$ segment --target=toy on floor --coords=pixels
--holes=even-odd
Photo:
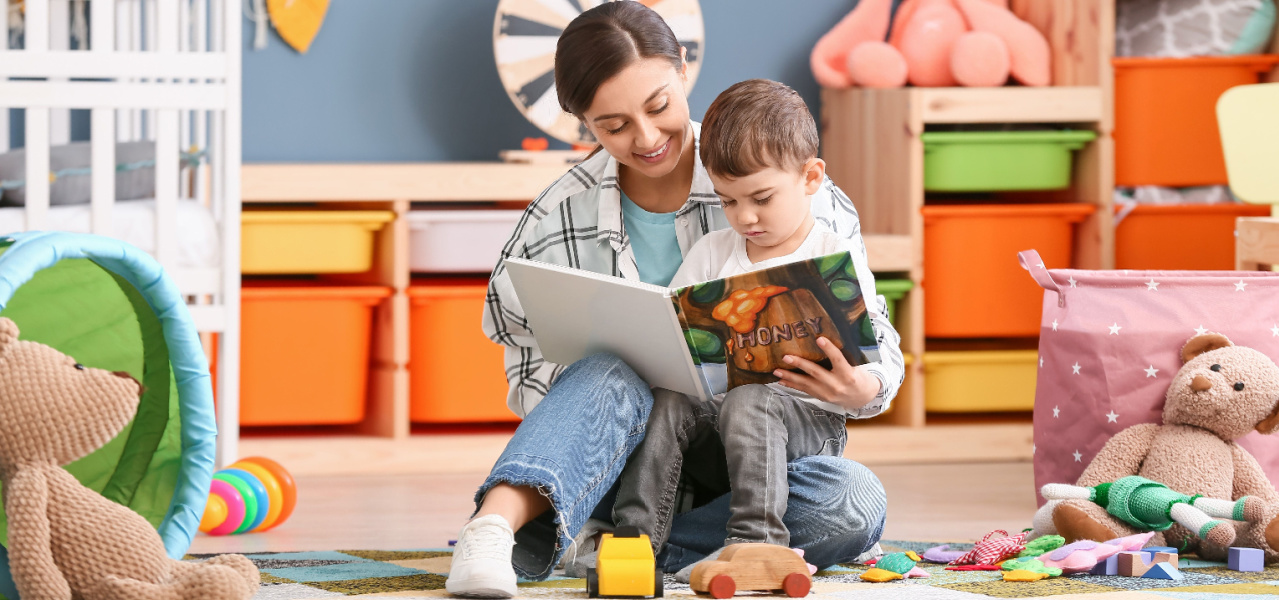
[[[934,563],[947,564],[965,555],[968,551],[959,550],[951,551],[949,545],[940,545],[926,550],[922,556],[923,560]]]
[[[1063,571],[1059,568],[1049,567],[1040,560],[1032,557],[1025,558],[1016,558],[1003,561],[1000,566],[1002,570],[1006,572],[1017,571],[1025,571],[1038,574],[1043,574],[1047,577],[1056,577],[1062,575]],[[1004,577],[1007,578],[1007,572]]]
[[[1128,577],[1141,577],[1155,565],[1162,563],[1166,563],[1172,566],[1175,571],[1178,560],[1178,555],[1173,553],[1139,551],[1141,552],[1122,552],[1118,554],[1118,575]]]
[[[1264,570],[1264,558],[1261,550],[1250,548],[1245,548],[1233,547],[1228,550],[1228,558],[1227,563],[1229,569],[1242,572],[1260,572]]]
[[[588,569],[586,581],[588,598],[629,597],[663,597],[663,572],[655,567],[655,558],[649,536],[642,534],[633,526],[618,527],[613,533],[603,533],[596,567]]]
[[[1120,552],[1120,546],[1100,543],[1089,540],[1079,540],[1063,546],[1039,558],[1044,565],[1051,568],[1059,568],[1066,574],[1087,572],[1110,557]]]
[[[1223,334],[1207,333],[1192,337],[1180,352],[1185,365],[1172,379],[1163,408],[1163,424],[1146,423],[1125,428],[1109,440],[1081,475],[1076,485],[1091,488],[1131,476],[1154,477],[1170,489],[1193,498],[1203,497],[1224,500],[1231,506],[1233,520],[1221,525],[1205,522],[1193,531],[1178,523],[1153,537],[1155,544],[1183,547],[1206,560],[1225,561],[1230,545],[1262,549],[1266,563],[1279,563],[1279,495],[1254,458],[1234,441],[1254,430],[1267,435],[1279,430],[1279,366],[1257,350],[1233,345]],[[1036,516],[1036,533],[1057,533],[1069,540],[1116,538],[1136,533],[1140,530],[1087,498],[1048,501]],[[1181,502],[1174,507],[1179,514],[1190,507]]]
[[[690,575],[690,586],[695,593],[707,593],[718,600],[731,597],[738,591],[780,591],[787,596],[794,598],[806,596],[811,588],[811,579],[808,564],[794,550],[781,546],[762,543],[733,544],[725,548],[716,560],[709,560],[696,564]]]
[[[862,0],[851,12],[817,42],[810,56],[810,66],[819,84],[829,88],[847,88],[855,85],[873,88],[895,88],[910,84],[927,87],[964,86],[990,87],[1006,85],[1010,76],[1026,86],[1051,85],[1051,60],[1049,44],[1041,32],[1013,14],[1003,0],[906,0],[898,6],[895,19],[892,12],[893,0]]]
[[[49,346],[32,341],[19,341],[19,327],[8,318],[0,318],[0,423],[0,480],[3,484],[11,572],[19,594],[28,599],[79,598],[86,599],[251,599],[261,584],[257,568],[243,555],[221,555],[199,564],[169,559],[160,536],[145,518],[91,490],[62,468],[109,443],[134,420],[143,386],[127,373],[91,368]]]
[[[206,354],[179,288],[152,257],[125,242],[88,234],[31,231],[0,237],[0,315],[15,322],[23,340],[42,343],[87,364],[108,371],[128,372],[145,387],[131,424],[105,446],[66,466],[66,471],[95,493],[142,516],[160,539],[169,558],[180,559],[186,554],[198,527],[214,468],[216,426]],[[0,594],[12,599],[18,597],[7,558],[0,552]],[[92,559],[107,561],[116,555],[110,544]],[[97,525],[75,535],[99,536],[103,528]],[[55,421],[44,420],[39,427],[47,427]],[[12,556],[16,546],[8,544]]]
[[[1119,547],[1119,553],[1100,561],[1088,573],[1094,575],[1117,576],[1119,572],[1118,564],[1119,554],[1140,550],[1154,536],[1153,531],[1108,541],[1104,544]]]
[[[1027,542],[1025,548],[1018,554],[1018,558],[1031,558],[1036,557],[1059,548],[1065,544],[1065,540],[1061,536],[1053,535],[1046,535]]]
[[[954,560],[949,564],[958,566],[967,565],[992,565],[1008,558],[1015,557],[1025,549],[1025,540],[1028,534],[1026,531],[1010,537],[1005,530],[996,530],[987,534],[975,544],[973,549]],[[995,538],[996,534],[1002,537]]]
[[[899,579],[922,578],[931,577],[928,573],[916,566],[921,559],[914,551],[907,551],[887,554],[872,563],[873,567],[859,577],[864,581],[881,582]]]
[[[1176,522],[1202,539],[1227,546],[1234,542],[1235,532],[1234,524],[1226,523],[1237,515],[1260,511],[1262,507],[1249,505],[1263,502],[1257,497],[1246,497],[1233,501],[1191,496],[1178,493],[1161,484],[1139,476],[1129,476],[1112,483],[1102,483],[1092,487],[1073,486],[1066,484],[1046,484],[1040,492],[1048,500],[1086,499],[1106,509],[1108,513],[1137,528],[1154,531],[1166,531]]]
[[[223,535],[265,531],[284,523],[291,515],[296,503],[296,485],[290,473],[275,461],[262,457],[249,457],[241,460],[214,475],[209,497],[199,529],[210,535]]]

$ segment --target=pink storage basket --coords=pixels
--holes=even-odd
[[[1036,489],[1049,482],[1073,483],[1110,437],[1133,424],[1162,421],[1161,413],[1168,384],[1180,367],[1179,350],[1197,331],[1224,333],[1233,343],[1257,349],[1279,362],[1279,273],[1224,271],[1099,271],[1044,268],[1037,252],[1031,250],[1018,253],[1021,264],[1045,291],[1039,343],[1040,368],[1038,373],[1034,411],[1034,464]],[[1239,442],[1258,459],[1273,483],[1279,482],[1279,435],[1262,436],[1254,431]]]

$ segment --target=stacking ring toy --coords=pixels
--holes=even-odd
[[[276,462],[260,457],[251,457],[240,461],[214,474],[209,499],[199,526],[200,531],[213,535],[223,535],[265,531],[281,524],[291,515],[296,502],[296,485],[291,475]]]
[[[219,497],[226,507],[226,518],[221,522],[211,527],[206,533],[213,535],[225,535],[231,533],[243,522],[246,510],[245,502],[240,492],[228,482],[214,478],[211,487],[211,495]],[[210,511],[206,505],[206,514]]]

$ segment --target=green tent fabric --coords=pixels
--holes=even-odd
[[[135,419],[122,433],[98,451],[66,467],[87,487],[141,514],[159,530],[170,557],[181,558],[199,526],[213,472],[215,448],[215,425],[210,378],[203,350],[181,294],[151,257],[122,242],[84,234],[29,232],[0,238],[0,315],[14,320],[21,330],[21,338],[47,344],[92,367],[128,372],[146,386]],[[0,593],[15,598],[5,561],[0,566]],[[0,515],[0,543],[7,543],[7,529]]]

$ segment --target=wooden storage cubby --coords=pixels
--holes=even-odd
[[[925,383],[921,358],[926,350],[1025,346],[1025,340],[926,340],[924,324],[924,225],[921,210],[928,200],[923,185],[924,150],[920,135],[933,126],[957,124],[1034,124],[1061,125],[1096,131],[1099,137],[1076,153],[1071,188],[1062,192],[1015,195],[997,194],[996,199],[1024,199],[1087,203],[1098,208],[1076,231],[1072,268],[1109,268],[1113,266],[1113,233],[1111,199],[1113,186],[1112,97],[1110,58],[1113,53],[1115,0],[1012,0],[1012,9],[1046,35],[1052,47],[1054,86],[1037,88],[1011,86],[995,88],[927,88],[822,90],[821,120],[823,152],[829,175],[848,193],[858,208],[865,234],[898,236],[909,244],[910,276],[915,285],[898,311],[903,352],[915,358],[907,370],[907,393],[899,396],[888,419],[897,426],[920,427],[935,421],[952,423],[969,420],[951,416],[935,420],[926,414],[924,398]],[[1029,424],[1025,417],[1013,417],[1025,430],[1009,429],[1028,440]]]

